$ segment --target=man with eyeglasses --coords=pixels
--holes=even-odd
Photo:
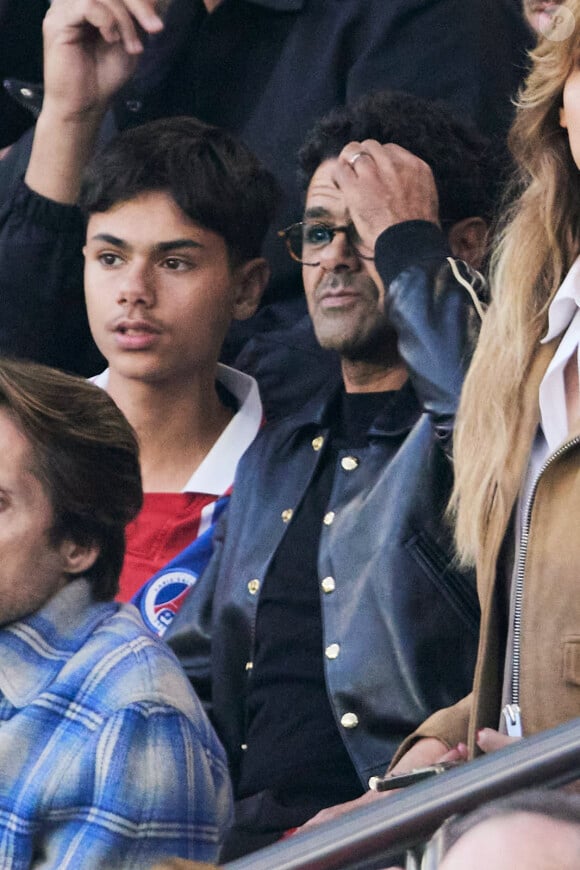
[[[194,682],[211,680],[213,720],[228,753],[237,802],[235,826],[222,860],[261,847],[329,807],[361,798],[375,774],[384,774],[399,743],[428,712],[453,704],[470,690],[477,645],[479,614],[474,579],[455,570],[451,530],[443,517],[453,478],[448,451],[461,384],[479,326],[478,278],[465,263],[453,257],[451,246],[465,256],[480,254],[485,223],[478,210],[484,160],[481,140],[444,110],[407,95],[378,94],[330,114],[314,128],[300,154],[307,185],[304,220],[282,232],[292,257],[300,261],[308,306],[319,343],[339,353],[343,383],[290,416],[265,427],[240,462],[227,515],[216,532],[214,554],[199,586],[189,595],[166,636]],[[433,168],[404,145],[412,134]],[[292,379],[292,355],[278,375]]]

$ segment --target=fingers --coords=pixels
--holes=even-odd
[[[459,743],[439,758],[437,762],[446,762],[450,761],[452,762],[467,761],[469,757],[467,746],[463,743]]]
[[[370,790],[366,792],[360,797],[350,801],[323,809],[301,826],[298,830],[309,828],[331,821],[341,816],[346,813],[379,799],[383,798],[385,794]]]
[[[89,0],[85,3],[86,7],[85,17],[86,21],[98,30],[104,40],[109,43],[121,42],[128,54],[135,54],[143,51],[143,44],[138,34],[136,23],[147,33],[155,33],[163,28],[163,22],[156,14],[151,3],[144,0]]]
[[[160,31],[163,27],[163,22],[156,10],[158,5],[152,0],[100,0],[98,1],[109,6],[114,14],[119,16],[122,21],[124,26],[129,30],[128,24],[133,25],[133,19],[137,22],[146,33],[155,33]]]
[[[479,748],[486,753],[493,752],[503,748],[522,738],[508,736],[490,728],[483,728],[478,731],[476,741]]]
[[[343,155],[343,157],[351,168],[355,171],[355,165],[357,160],[367,158],[372,160],[372,157],[368,151],[362,150],[358,150],[351,156],[347,155]]]
[[[415,171],[419,170],[430,174],[431,170],[423,160],[404,148],[394,143],[388,143],[382,144],[375,140],[368,139],[361,142],[353,141],[347,144],[343,149],[338,159],[339,166],[343,170],[350,170],[351,176],[374,172],[379,173],[391,167],[399,169],[405,166],[412,167]]]
[[[439,224],[438,194],[431,168],[421,159],[395,143],[381,144],[375,140],[368,139],[361,142],[353,141],[345,146],[337,159],[333,173],[334,184],[343,192],[352,219],[362,239],[373,248],[379,234],[390,226],[410,220],[423,220]]]
[[[338,158],[335,179],[339,187],[350,181],[377,173],[378,168],[377,157],[383,147],[373,140],[366,140],[362,142],[352,141],[344,147]]]
[[[59,34],[65,27],[72,38],[77,38],[79,33],[84,33],[87,26],[91,27],[98,31],[103,41],[109,44],[121,42],[128,54],[137,54],[143,50],[143,45],[138,33],[137,26],[141,27],[146,33],[155,33],[163,29],[163,21],[155,11],[156,7],[153,0],[55,0],[45,18],[45,36]]]

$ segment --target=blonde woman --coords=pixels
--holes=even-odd
[[[481,634],[473,694],[458,705],[433,715],[401,749],[398,770],[436,759],[448,748],[459,745],[460,753],[491,750],[503,745],[509,738],[530,735],[580,715],[580,398],[579,391],[580,285],[580,0],[570,0],[562,6],[570,26],[556,38],[544,38],[532,54],[533,67],[520,98],[510,143],[518,166],[514,197],[496,245],[491,274],[492,300],[463,392],[455,435],[455,487],[450,508],[456,520],[458,549],[462,563],[476,565],[482,615]]]

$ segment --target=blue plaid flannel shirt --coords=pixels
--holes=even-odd
[[[35,614],[0,629],[0,867],[5,870],[35,867],[44,870],[92,870],[96,868],[145,868],[168,855],[213,862],[231,818],[231,791],[224,751],[170,648],[145,629],[135,607],[110,603],[93,603],[87,580],[77,580],[68,585]]]

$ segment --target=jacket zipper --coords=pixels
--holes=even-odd
[[[506,704],[502,711],[508,736],[523,737],[521,710],[519,703],[520,689],[521,655],[521,630],[523,603],[523,592],[526,562],[531,521],[531,513],[540,478],[550,466],[554,462],[575,445],[580,444],[580,435],[557,449],[542,465],[534,483],[526,505],[524,522],[520,539],[520,548],[517,567],[513,625],[512,666],[511,703]]]

